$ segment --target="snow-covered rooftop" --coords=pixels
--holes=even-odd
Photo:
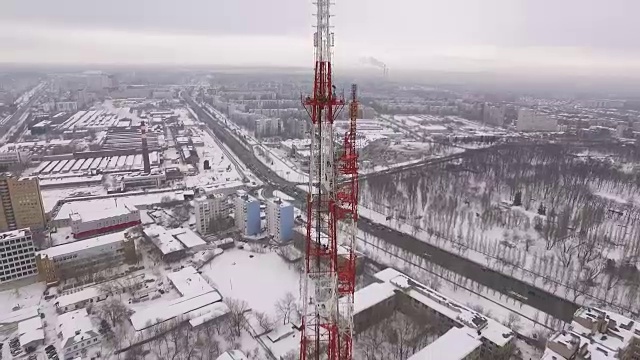
[[[65,313],[58,316],[57,333],[62,335],[62,344],[63,348],[68,348],[78,342],[97,336],[90,318],[85,308]]]
[[[201,309],[201,315],[193,317],[189,322],[192,327],[196,327],[207,322],[211,321],[226,315],[230,312],[229,306],[223,302],[216,302]]]
[[[39,251],[37,254],[43,257],[55,258],[61,256],[71,254],[89,249],[120,242],[124,240],[126,231],[107,234],[84,240],[69,243],[57,246],[51,247],[47,249]]]
[[[146,236],[148,236],[151,240],[161,252],[165,255],[180,251],[185,249],[184,245],[177,239],[166,229],[159,225],[153,224],[143,230]]]
[[[18,325],[19,340],[21,345],[24,346],[34,341],[43,340],[45,337],[42,320],[38,315],[38,317],[34,317],[27,320],[21,321]]]
[[[99,296],[101,292],[98,288],[94,287],[88,287],[79,291],[64,295],[60,296],[55,300],[58,306],[63,308],[67,306],[76,304]]]
[[[295,328],[292,324],[288,323],[289,324],[280,325],[270,332],[259,337],[262,341],[277,358],[283,358],[287,354],[298,349],[300,340],[300,331]]]
[[[202,275],[198,273],[196,269],[191,266],[189,266],[179,271],[167,274],[167,277],[182,296],[192,297],[216,290],[209,285]]]
[[[240,350],[229,350],[218,357],[216,360],[248,360],[247,356]]]
[[[116,200],[110,204],[106,203],[106,202],[98,204],[102,206],[92,207],[91,211],[78,212],[70,214],[70,218],[73,220],[80,220],[83,222],[88,222],[110,218],[120,216],[126,215],[132,212],[132,211],[127,205],[122,203],[118,204],[117,200],[113,199]]]
[[[513,331],[493,319],[485,317],[477,312],[455,301],[420,283],[392,268],[387,268],[375,274],[377,279],[393,286],[399,291],[409,296],[441,314],[476,331],[483,337],[489,340],[499,346],[503,346],[514,337]]]
[[[17,310],[6,313],[1,315],[0,320],[0,325],[11,324],[18,322],[35,317],[39,317],[39,311],[38,306],[30,306],[32,307],[27,307]]]
[[[0,241],[4,241],[17,238],[20,237],[24,237],[31,234],[30,230],[27,228],[23,228],[25,229],[21,229],[4,232],[0,233]]]
[[[365,310],[394,296],[395,294],[395,287],[391,284],[386,282],[382,283],[374,283],[359,290],[354,293],[354,307],[353,311],[355,315]]]
[[[430,360],[434,359],[441,360],[460,360],[464,359],[483,344],[470,329],[454,327],[426,347],[411,356],[408,360]]]
[[[617,359],[618,352],[628,346],[633,338],[640,338],[640,325],[635,321],[617,313],[590,307],[582,307],[575,312],[573,321],[567,330],[556,333],[548,340],[543,359],[549,359],[566,360],[579,351],[583,352],[582,356],[586,358],[588,356],[593,360],[608,360]]]
[[[204,245],[207,243],[199,237],[195,232],[190,229],[186,228],[176,228],[169,230],[169,233],[179,240],[186,248],[191,248]]]
[[[191,297],[181,297],[168,303],[162,303],[154,306],[150,306],[133,314],[130,318],[130,320],[135,330],[139,331],[174,318],[181,316],[185,316],[187,320],[199,317],[213,310],[209,305],[221,301],[222,297],[217,291],[207,293]]]
[[[147,206],[161,203],[163,197],[167,196],[172,200],[184,200],[182,194],[178,195],[175,191],[164,191],[162,192],[153,192],[109,198],[80,200],[65,203],[61,206],[53,220],[63,220],[68,219],[71,213],[77,213],[84,214],[96,210],[109,212],[111,209],[116,207],[116,200],[118,207],[127,205],[129,208]]]

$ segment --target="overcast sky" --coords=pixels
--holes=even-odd
[[[538,69],[599,74],[640,72],[640,23],[636,18],[640,10],[640,0],[335,0],[334,19],[336,37],[335,66],[356,67],[362,57],[371,56],[387,63],[391,69],[481,70],[502,69]],[[0,0],[0,62],[59,63],[123,63],[309,66],[312,61],[313,5],[308,0]]]

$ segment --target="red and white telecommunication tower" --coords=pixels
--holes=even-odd
[[[352,89],[352,100],[349,106],[350,124],[344,137],[342,150],[337,145],[333,126],[335,118],[346,104],[343,96],[337,95],[332,80],[332,51],[334,40],[330,24],[330,0],[316,0],[317,9],[314,39],[315,55],[315,72],[313,94],[303,99],[303,103],[311,118],[311,150],[309,170],[309,190],[307,205],[306,252],[301,298],[303,303],[300,360],[352,360],[353,310],[353,297],[355,286],[356,259],[354,253],[357,230],[358,166],[358,157],[356,149],[356,120],[358,107],[355,84]],[[338,233],[342,241],[338,242]]]

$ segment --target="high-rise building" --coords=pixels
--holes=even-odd
[[[46,217],[42,202],[39,181],[37,177],[25,178],[19,178],[4,174],[0,174],[0,231],[7,231],[25,228],[38,229],[43,229],[46,225]]]
[[[34,246],[30,229],[21,229],[0,233],[0,255],[1,259],[0,270],[0,284],[38,274],[37,273]]]
[[[235,221],[236,227],[240,230],[243,235],[256,235],[260,233],[261,229],[260,206],[260,202],[255,198],[243,191],[238,191],[238,196],[235,200]]]
[[[268,233],[273,236],[276,241],[287,241],[291,240],[293,236],[294,218],[294,209],[293,205],[278,198],[267,200],[266,212],[266,216]]]
[[[206,234],[215,230],[212,227],[212,222],[216,219],[225,219],[228,215],[229,209],[226,195],[219,193],[203,196],[195,199],[194,203],[196,219],[196,229],[201,234]]]
[[[483,113],[483,121],[488,124],[499,126],[504,126],[506,108],[503,106],[495,106],[485,102]]]

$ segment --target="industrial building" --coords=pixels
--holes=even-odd
[[[294,209],[293,205],[278,198],[266,200],[266,214],[267,228],[269,235],[273,236],[274,240],[279,241],[289,241],[293,239],[294,217]]]
[[[213,231],[211,222],[215,219],[220,219],[227,218],[229,214],[229,207],[226,195],[219,193],[199,197],[194,200],[194,204],[196,221],[196,230],[201,234],[206,234]]]
[[[35,177],[23,178],[19,178],[6,174],[0,174],[0,231],[14,230],[24,228],[30,228],[33,230],[46,228],[46,217],[43,206],[39,183],[39,179]]]
[[[111,232],[123,230],[140,224],[141,223],[139,210],[133,207],[130,207],[125,204],[118,205],[116,201],[115,207],[103,209],[98,208],[93,211],[89,211],[81,213],[75,212],[69,215],[72,232],[74,238],[79,239],[91,237]]]
[[[123,187],[125,190],[140,188],[157,188],[163,186],[167,179],[165,172],[158,169],[154,169],[151,173],[145,173],[141,172],[129,174],[122,176],[120,180]]]
[[[260,203],[257,199],[243,191],[238,191],[238,195],[234,200],[234,207],[235,211],[234,213],[236,226],[240,231],[242,235],[258,235],[261,231]]]
[[[0,268],[0,284],[36,275],[37,271],[35,256],[35,251],[31,231],[27,228],[23,229],[0,233],[0,256],[2,259],[2,268]]]
[[[55,284],[62,280],[90,274],[94,274],[111,267],[118,266],[124,263],[134,263],[137,259],[136,250],[134,240],[127,237],[125,232],[118,232],[52,247],[41,251],[36,254],[36,261],[41,281],[45,281],[49,284]]]
[[[115,152],[110,151],[99,152],[91,153],[92,157],[85,157],[76,159],[43,161],[31,174],[40,176],[59,175],[65,175],[83,173],[114,173],[126,171],[142,171],[144,168],[143,154],[117,155],[110,156]],[[158,151],[153,151],[149,153],[150,166],[156,167],[159,166],[161,157]],[[76,156],[86,156],[87,154],[80,153]],[[97,155],[101,153],[105,156]],[[124,151],[119,151],[120,154]]]

